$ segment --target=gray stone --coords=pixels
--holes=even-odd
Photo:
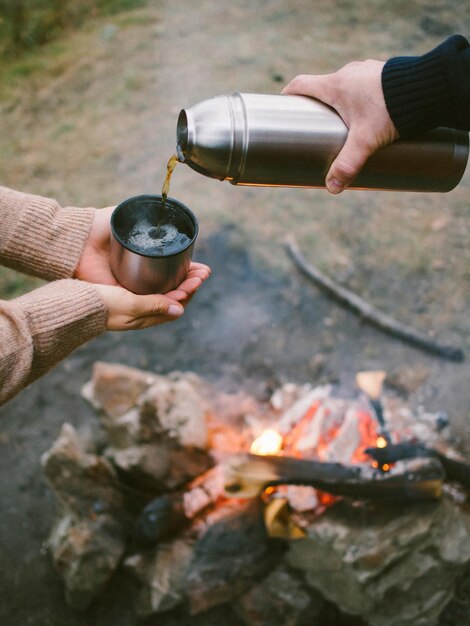
[[[89,453],[84,448],[84,444],[71,424],[64,423],[59,436],[50,449],[43,454],[41,460],[44,473],[50,486],[61,503],[72,512],[81,517],[91,516],[103,513],[109,513],[115,515],[117,519],[125,519],[124,499],[119,489],[117,475],[111,464],[103,457]]]
[[[255,584],[247,593],[235,601],[234,606],[237,613],[248,626],[299,626],[308,624],[314,626],[315,620],[319,615],[324,604],[324,599],[312,590],[308,590],[302,582],[282,563],[263,580],[259,584]]]
[[[113,419],[123,415],[135,405],[140,396],[155,380],[155,376],[151,373],[114,363],[96,362],[93,368],[92,380],[82,389],[82,395],[91,402],[94,407],[104,412],[105,416]]]
[[[52,553],[54,565],[64,580],[67,603],[75,609],[80,610],[86,609],[97,596],[101,594],[119,564],[125,549],[125,541],[120,525],[111,517],[104,515],[99,515],[94,519],[79,519],[72,515],[67,515],[58,522],[51,532],[49,543]]]
[[[154,613],[159,613],[172,609],[182,602],[184,598],[184,581],[187,570],[193,555],[193,549],[192,542],[182,538],[169,543],[162,543],[150,557],[149,553],[132,555],[125,560],[124,567],[136,577],[142,584],[138,597],[136,609],[139,616],[146,617]]]
[[[291,542],[287,558],[289,564],[304,571],[307,583],[348,614],[360,615],[372,626],[434,626],[438,621],[439,614],[452,597],[456,579],[470,560],[470,516],[448,499],[439,502],[408,505],[405,509],[339,502],[307,527],[308,538]]]
[[[140,412],[141,424],[141,436],[144,441],[152,440],[156,436],[162,435],[183,447],[192,447],[203,449],[207,447],[207,439],[206,410],[205,404],[192,379],[182,377],[175,380],[159,377],[155,383],[149,388],[142,399]]]
[[[131,483],[137,486],[143,483],[149,485],[162,486],[164,477],[166,476],[169,470],[169,455],[167,447],[161,444],[141,444],[143,445],[128,447],[123,449],[107,448],[105,451],[106,456],[119,471],[126,475]]]

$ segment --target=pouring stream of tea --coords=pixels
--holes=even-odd
[[[175,167],[178,162],[178,158],[176,154],[170,157],[167,164],[167,171],[165,179],[162,188],[162,199],[160,209],[159,207],[156,223],[156,231],[155,238],[159,238],[161,235],[161,229],[165,221],[165,206],[168,195],[170,184],[172,174]]]
[[[167,199],[170,185],[171,176],[175,167],[178,162],[178,158],[176,153],[169,158],[167,165],[167,171],[165,180],[162,187],[162,192],[161,217],[163,217],[163,213],[165,208],[165,204]]]

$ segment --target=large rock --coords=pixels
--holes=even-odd
[[[110,460],[126,484],[142,489],[151,494],[157,494],[164,491],[173,490],[181,487],[210,468],[213,464],[213,459],[204,451],[197,448],[180,448],[171,443],[157,442],[128,447],[123,449],[107,448],[105,452],[106,457]]]
[[[362,616],[370,626],[434,626],[438,621],[439,614],[452,597],[456,579],[470,560],[470,516],[445,497],[440,503],[425,503],[392,508],[367,505],[355,505],[340,501],[307,527],[308,538],[291,542],[287,560],[290,565],[305,572],[306,582],[347,613]]]
[[[138,553],[127,558],[124,563],[124,567],[140,581],[141,586],[137,600],[136,610],[139,616],[146,617],[154,613],[160,613],[174,608],[184,600],[184,582],[188,567],[193,555],[193,545],[189,540],[182,538],[169,543],[163,543],[159,545],[154,553]]]
[[[200,392],[204,386],[200,378],[191,373],[174,373],[168,376],[160,376],[116,364],[96,363],[91,381],[84,386],[82,393],[100,413],[100,417],[112,447],[119,448],[148,443],[163,439],[181,447],[192,447],[202,449],[207,448],[207,432],[206,415],[208,411],[207,403]]]
[[[118,364],[101,362],[95,362],[91,381],[84,386],[82,393],[86,399],[90,401],[96,409],[101,410],[109,418],[118,418],[134,407],[141,394],[155,381],[155,375],[144,371]]]
[[[92,519],[79,519],[72,515],[67,515],[58,522],[52,531],[49,541],[49,545],[52,551],[54,565],[63,578],[65,586],[67,603],[75,609],[80,610],[86,609],[96,597],[100,595],[118,566],[125,550],[125,539],[120,525],[112,518],[106,515],[99,515]]]
[[[203,449],[207,447],[206,407],[192,377],[188,378],[183,375],[174,379],[163,377],[159,377],[143,396],[140,406],[141,436],[144,441],[149,441],[156,437],[163,436],[183,447],[192,447]]]
[[[208,437],[207,418],[209,410],[206,398],[209,394],[202,380],[192,373],[174,373],[168,376],[161,376],[115,364],[97,363],[94,368],[92,380],[84,387],[83,394],[98,410],[109,444],[104,453],[127,484],[132,483],[152,494],[180,487],[212,466],[214,460],[207,450]]]
[[[305,588],[304,584],[282,563],[259,583],[254,585],[249,591],[234,603],[235,610],[247,626],[321,626],[319,619],[321,611],[324,605],[324,601],[319,594]]]
[[[126,518],[124,500],[120,490],[116,473],[111,464],[103,457],[87,452],[81,439],[72,425],[64,423],[59,436],[50,449],[44,453],[41,459],[43,470],[48,482],[58,499],[65,507],[79,516],[86,517],[104,513],[114,514],[118,520]]]

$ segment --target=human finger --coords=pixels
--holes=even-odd
[[[184,313],[184,308],[178,301],[161,294],[137,295],[121,287],[97,284],[96,288],[100,294],[107,311],[107,330],[127,330],[143,328],[153,325],[176,319]]]
[[[207,265],[203,263],[197,262],[191,262],[189,269],[189,271],[198,270],[204,270],[208,272],[209,274],[212,272],[211,268]]]
[[[285,95],[303,95],[316,98],[327,104],[332,106],[335,98],[335,92],[333,84],[332,74],[320,75],[307,75],[303,74],[295,77],[285,86],[281,93]]]
[[[167,322],[172,321],[180,317],[184,312],[184,307],[176,300],[165,295],[161,294],[137,295],[134,294],[134,299],[131,317],[129,321],[128,328],[133,329],[141,329]]]
[[[201,278],[196,276],[197,277],[188,278],[183,281],[177,288],[171,291],[166,293],[165,295],[170,298],[178,301],[186,299],[189,295],[197,291],[197,289],[201,286],[203,282]]]
[[[336,194],[340,193],[352,183],[359,173],[374,150],[363,138],[363,134],[357,131],[352,127],[347,137],[345,144],[335,159],[332,163],[326,176],[325,183],[327,188],[331,193]]]

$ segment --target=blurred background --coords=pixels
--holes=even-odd
[[[284,250],[284,236],[293,234],[310,262],[390,315],[441,341],[470,349],[470,213],[470,175],[467,171],[461,184],[448,195],[349,191],[335,198],[323,190],[240,188],[204,177],[179,164],[174,172],[170,194],[192,208],[201,223],[196,258],[212,265],[214,273],[180,321],[141,333],[107,334],[82,348],[0,410],[0,597],[0,623],[7,625],[134,624],[120,602],[96,608],[85,618],[71,613],[64,604],[61,586],[42,547],[53,518],[54,502],[40,474],[40,454],[50,446],[64,420],[83,428],[95,419],[80,395],[81,385],[90,378],[93,361],[101,359],[163,372],[189,368],[228,389],[244,388],[262,396],[282,381],[351,384],[356,370],[383,369],[389,373],[390,390],[403,395],[412,406],[446,411],[461,450],[470,454],[469,365],[450,363],[417,351],[366,326],[299,276]],[[470,36],[470,4],[455,0],[198,0],[0,0],[0,185],[56,198],[63,206],[109,206],[138,193],[160,193],[168,159],[174,151],[178,111],[211,96],[237,91],[276,93],[298,73],[331,73],[349,61],[425,53],[455,32]],[[41,282],[0,267],[0,297],[9,299],[33,288]]]

